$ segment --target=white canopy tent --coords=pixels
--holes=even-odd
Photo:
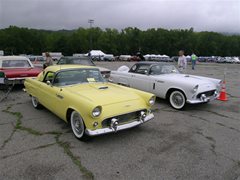
[[[90,55],[92,57],[102,57],[106,55],[105,53],[104,53],[100,50],[92,50],[88,53],[86,55],[87,57],[90,52]]]

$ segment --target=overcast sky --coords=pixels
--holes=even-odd
[[[94,26],[105,28],[113,28],[122,29],[126,27],[137,27],[141,29],[156,28],[160,27],[170,29],[188,28],[193,27],[195,31],[212,31],[223,32],[240,33],[240,0],[0,0],[0,28],[5,28],[11,25],[41,29],[49,29],[53,30],[64,29],[74,29],[80,27],[89,27],[88,19],[94,19]]]

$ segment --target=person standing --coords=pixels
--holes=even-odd
[[[180,70],[181,71],[182,71],[187,68],[187,60],[184,54],[184,52],[185,51],[181,50],[179,51],[178,66]]]
[[[191,56],[192,68],[193,71],[195,68],[196,63],[197,59],[197,57],[194,53],[194,51]]]
[[[53,60],[49,53],[47,52],[45,53],[46,57],[46,61],[43,66],[43,70],[44,69],[49,66],[53,65]]]

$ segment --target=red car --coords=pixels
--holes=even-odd
[[[30,77],[36,77],[42,70],[42,68],[38,68],[34,67],[30,60],[27,58],[23,56],[0,56],[0,84],[23,84],[25,78]]]

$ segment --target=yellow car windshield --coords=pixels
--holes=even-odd
[[[99,70],[97,69],[74,69],[72,70],[63,70],[57,73],[53,81],[53,85],[58,86],[63,86],[76,84],[89,83],[101,82],[105,82]]]

